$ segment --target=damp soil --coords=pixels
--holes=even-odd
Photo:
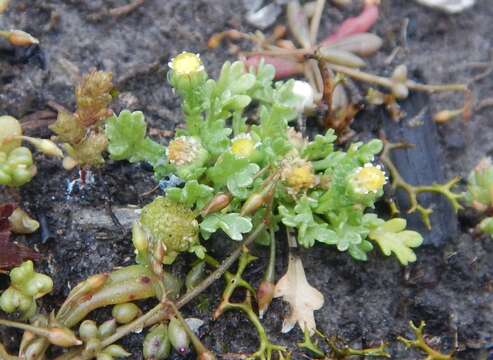
[[[18,0],[0,19],[0,28],[21,28],[40,38],[41,48],[16,52],[0,43],[0,112],[21,118],[28,134],[47,137],[50,133],[46,126],[52,114],[49,105],[55,102],[69,108],[74,106],[73,87],[80,75],[93,67],[113,72],[120,96],[113,109],[142,110],[153,129],[162,130],[160,140],[165,144],[175,128],[181,125],[179,103],[164,79],[168,59],[185,49],[201,53],[206,66],[215,76],[224,60],[233,58],[225,47],[212,51],[206,48],[207,39],[212,33],[232,27],[248,31],[255,30],[244,21],[245,8],[240,0],[149,0],[126,16],[115,18],[105,15],[104,10],[126,4],[126,0],[57,1],[49,0]],[[457,359],[486,359],[493,342],[493,242],[472,232],[476,218],[468,213],[460,213],[458,231],[450,232],[445,245],[420,247],[417,262],[403,270],[394,259],[382,257],[377,250],[367,263],[354,262],[348,255],[323,246],[301,252],[308,280],[325,295],[325,306],[315,314],[319,329],[328,335],[337,335],[353,346],[368,346],[388,342],[393,359],[422,359],[424,355],[406,348],[395,340],[398,335],[409,335],[408,320],[426,321],[432,343],[445,350],[457,349]],[[66,191],[79,176],[78,171],[66,172],[58,162],[37,155],[39,174],[17,194],[1,189],[0,201],[16,200],[38,218],[46,221],[52,236],[33,235],[16,239],[37,248],[45,257],[37,267],[52,276],[55,283],[54,292],[40,301],[40,307],[48,312],[60,305],[70,288],[89,275],[133,263],[133,257],[127,225],[133,212],[127,209],[120,213],[123,227],[115,226],[108,215],[111,208],[141,207],[152,200],[153,195],[143,195],[155,186],[149,169],[140,165],[109,161],[94,173],[94,182],[79,190],[76,183],[71,194]],[[413,74],[430,83],[463,82],[489,68],[474,66],[479,62],[491,62],[493,7],[488,0],[479,0],[474,8],[453,17],[421,7],[409,0],[383,1],[381,19],[374,30],[386,40],[383,50],[369,62],[371,71],[387,74],[395,64],[406,63]],[[445,177],[465,176],[481,157],[493,154],[493,127],[489,108],[473,114],[469,122],[455,121],[435,129],[431,140],[443,160],[432,163],[424,157],[426,167],[414,169],[418,176],[430,167],[439,169]],[[204,343],[217,353],[254,351],[257,344],[254,330],[242,313],[231,312],[214,322],[210,311],[217,303],[224,284],[220,281],[184,310],[185,315],[202,318],[206,322],[200,331]],[[297,328],[287,335],[280,334],[283,315],[288,309],[276,299],[263,322],[271,339],[290,348],[294,359],[304,359],[296,347],[302,333]],[[422,121],[430,121],[429,114],[441,109],[461,107],[461,95],[434,95],[407,106],[415,112],[426,106]],[[372,112],[356,120],[357,137],[376,136],[377,125],[390,121],[380,112]],[[358,11],[356,5],[347,9],[327,8],[323,17],[322,30],[328,33],[345,17]],[[252,249],[261,258],[248,268],[245,276],[257,285],[265,265],[266,249]],[[122,342],[132,354],[131,359],[141,359],[142,334],[133,334]],[[492,94],[492,75],[473,83],[473,94],[480,99]],[[0,339],[13,352],[20,336],[16,331],[0,329]],[[211,241],[214,255],[220,258],[226,256],[232,245],[223,238]],[[277,275],[281,275],[287,267],[286,248],[280,247]],[[396,47],[401,47],[389,66],[382,65]],[[175,272],[185,269],[188,257],[177,262]],[[90,316],[102,320],[109,313],[102,311]],[[414,132],[413,127],[404,121],[398,126],[409,127],[403,134]]]

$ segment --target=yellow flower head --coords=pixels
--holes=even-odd
[[[252,135],[244,133],[239,135],[232,139],[231,146],[231,153],[239,157],[244,158],[249,156],[253,154],[258,144],[251,136]]]
[[[353,186],[354,191],[361,194],[376,193],[382,189],[387,182],[387,178],[384,172],[379,165],[374,165],[367,163],[362,167],[358,168],[354,174],[351,179],[351,183]]]
[[[281,178],[287,187],[290,194],[295,195],[301,191],[314,187],[318,182],[317,176],[315,175],[314,170],[310,162],[297,158],[299,159],[286,159],[283,163],[283,168],[281,172]]]
[[[188,164],[195,160],[202,148],[201,144],[196,138],[188,136],[181,136],[172,140],[169,144],[167,149],[167,153],[168,159],[170,163],[179,166]]]
[[[204,67],[199,55],[193,53],[187,52],[183,52],[171,60],[168,65],[178,76],[188,76],[204,70]]]

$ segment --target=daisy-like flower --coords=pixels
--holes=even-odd
[[[231,144],[230,151],[236,156],[241,158],[245,158],[251,156],[255,151],[259,144],[255,139],[253,139],[251,135],[247,133],[243,133],[238,135],[232,139]]]
[[[170,68],[170,72],[168,74],[168,79],[170,83],[179,93],[184,94],[188,93],[205,83],[207,76],[199,54],[195,54],[190,52],[182,52],[182,53],[173,58],[168,64]]]
[[[188,136],[181,136],[174,139],[170,142],[166,151],[169,162],[174,165],[178,166],[187,165],[191,163],[198,158],[199,155],[203,148],[199,140],[194,137]]]
[[[317,185],[318,181],[318,178],[315,174],[312,164],[300,158],[296,158],[294,159],[287,159],[282,162],[281,179],[287,187],[287,191],[293,196],[304,190],[307,190]]]
[[[380,165],[374,165],[370,163],[366,163],[363,167],[359,167],[350,178],[350,183],[355,193],[366,195],[365,194],[373,193],[374,194],[379,192],[383,187],[387,183],[388,179],[385,173],[382,169]]]
[[[190,52],[183,52],[171,60],[168,64],[175,74],[179,76],[189,76],[195,73],[203,71],[204,67],[199,54],[195,54]]]

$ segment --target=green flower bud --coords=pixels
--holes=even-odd
[[[101,340],[95,337],[94,337],[86,340],[84,351],[87,354],[94,355],[100,352],[101,346]]]
[[[203,166],[206,162],[209,156],[208,152],[203,146],[199,138],[190,136],[181,136],[171,140],[167,148],[166,153],[170,164],[174,165],[176,169],[176,174],[181,178],[185,180],[191,180],[196,178],[202,174],[204,170]]]
[[[47,338],[51,344],[56,345],[62,347],[71,347],[76,345],[80,345],[83,343],[78,339],[77,339],[75,335],[71,330],[67,328],[54,327],[49,329],[49,332]]]
[[[37,360],[45,348],[45,339],[40,337],[39,337],[30,342],[25,349],[23,353],[24,353],[24,359],[27,360]]]
[[[182,52],[168,63],[170,70],[168,73],[168,80],[173,87],[181,94],[188,94],[204,84],[207,79],[207,75],[204,69],[204,67],[199,55],[188,52]]]
[[[113,357],[119,358],[126,357],[130,356],[131,354],[128,352],[122,347],[118,345],[114,344],[107,347],[103,350],[103,353],[107,354]]]
[[[92,320],[85,320],[80,324],[79,329],[79,335],[82,340],[86,342],[90,339],[99,337],[98,336],[98,328],[96,322]]]
[[[127,303],[123,304],[119,304],[114,306],[112,311],[112,315],[119,324],[125,324],[129,323],[138,317],[142,313],[139,307],[133,303]]]
[[[117,326],[117,323],[115,319],[111,319],[104,322],[100,325],[98,331],[100,339],[104,339],[114,334],[116,330]]]
[[[143,226],[151,235],[154,239],[162,242],[165,247],[166,255],[163,260],[163,263],[168,264],[173,262],[179,252],[189,251],[193,246],[199,244],[198,233],[198,224],[192,211],[181,204],[160,196],[142,209],[140,221]]]
[[[135,248],[137,252],[144,252],[147,250],[148,246],[148,242],[147,235],[140,222],[136,221],[133,225],[132,230],[132,241]]]
[[[144,340],[143,347],[143,354],[145,359],[162,360],[168,358],[171,349],[171,345],[168,336],[168,328],[164,324],[160,324],[153,327],[146,336]]]
[[[176,351],[181,354],[186,354],[189,350],[190,340],[185,330],[182,326],[179,320],[174,317],[172,317],[169,323],[168,328],[168,333],[171,344]]]

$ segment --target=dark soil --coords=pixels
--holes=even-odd
[[[48,108],[47,103],[52,100],[69,108],[74,106],[73,87],[79,75],[93,67],[112,71],[121,96],[114,111],[125,108],[142,110],[153,128],[174,130],[181,120],[179,104],[165,80],[166,65],[169,58],[184,50],[200,52],[208,69],[216,75],[222,62],[230,57],[225,50],[209,51],[206,47],[207,38],[215,32],[232,27],[252,31],[243,18],[244,9],[241,1],[213,0],[150,0],[127,16],[116,19],[104,17],[99,21],[91,20],[91,15],[128,2],[123,0],[60,1],[18,0],[0,19],[0,28],[19,28],[29,32],[41,40],[40,51],[11,51],[0,43],[0,114],[9,114],[30,122],[26,133],[39,136],[50,136],[47,127],[29,115]],[[308,280],[325,294],[326,304],[316,315],[318,327],[327,334],[341,336],[349,345],[366,346],[388,341],[393,359],[421,359],[423,355],[406,349],[395,340],[397,335],[409,335],[408,320],[427,321],[426,331],[437,346],[449,351],[458,343],[457,359],[486,359],[493,344],[493,242],[489,238],[472,236],[475,218],[464,214],[459,217],[460,232],[441,247],[424,247],[418,250],[418,262],[403,270],[394,258],[385,258],[376,251],[367,263],[355,262],[347,255],[326,247],[302,252]],[[67,196],[67,184],[78,177],[77,171],[66,173],[58,162],[37,156],[39,175],[20,191],[21,205],[39,217],[45,217],[52,236],[43,244],[39,235],[17,239],[37,248],[46,257],[37,267],[52,276],[56,284],[53,293],[42,300],[39,305],[48,310],[56,308],[74,285],[89,275],[132,263],[133,259],[128,233],[114,226],[92,226],[83,216],[88,210],[95,211],[96,217],[106,216],[109,206],[143,205],[152,200],[152,196],[141,196],[155,185],[149,170],[142,166],[109,162],[95,174],[95,183]],[[387,74],[392,68],[381,66],[396,46],[404,46],[391,65],[403,63],[429,83],[464,82],[481,71],[468,66],[476,62],[491,62],[493,8],[489,0],[479,0],[474,8],[456,16],[450,16],[421,7],[409,0],[383,1],[381,20],[374,30],[386,40],[384,50],[371,60],[371,71]],[[444,170],[447,178],[457,175],[465,176],[481,157],[493,154],[493,129],[488,109],[475,113],[469,122],[455,121],[439,127],[436,140],[446,161],[430,165]],[[206,322],[201,331],[205,343],[218,353],[254,351],[257,337],[242,313],[228,313],[217,321],[211,321],[211,308],[217,303],[223,284],[218,282],[202,297],[184,310],[187,316],[199,317]],[[303,359],[295,347],[302,334],[297,328],[288,335],[280,334],[284,305],[276,299],[264,322],[271,339],[294,350],[293,359]],[[439,109],[460,107],[462,99],[460,95],[435,95],[425,101],[431,113]],[[348,10],[326,9],[322,30],[329,33],[344,17],[357,12],[355,7]],[[248,269],[247,276],[256,285],[261,275],[266,254],[264,249],[255,249],[261,258]],[[491,75],[473,84],[474,95],[481,99],[492,93]],[[130,336],[124,343],[135,359],[141,359],[141,334]],[[1,330],[0,339],[14,352],[17,343],[13,331]],[[284,273],[287,263],[285,249],[280,249],[277,275]],[[359,129],[372,129],[371,118],[367,116],[355,126]],[[219,238],[214,245],[218,258],[227,253]],[[11,200],[15,195],[2,190],[0,200]],[[401,31],[406,18],[409,22],[404,39]],[[206,312],[200,305],[205,299],[211,301]],[[176,266],[182,268],[187,259],[182,259]]]

